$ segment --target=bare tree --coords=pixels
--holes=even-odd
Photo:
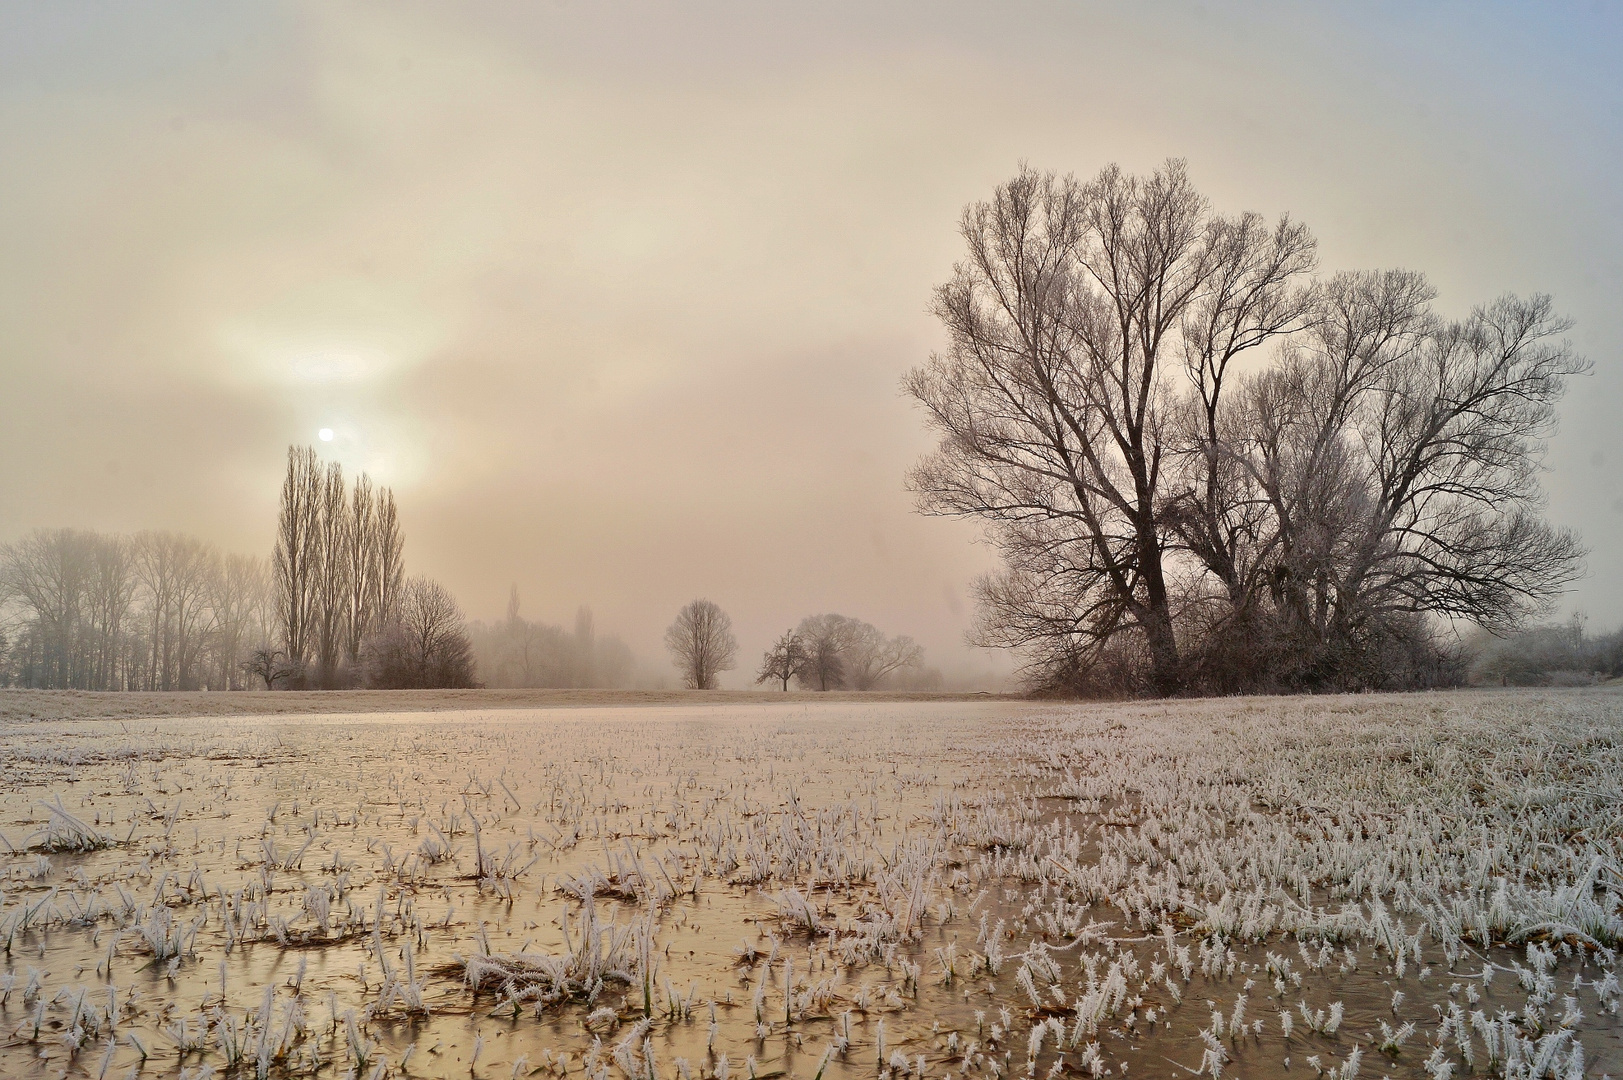
[[[314,642],[322,555],[320,520],[322,474],[313,448],[290,446],[281,495],[277,537],[273,557],[278,617],[288,662],[302,670],[308,660]]]
[[[322,686],[336,686],[340,680],[339,665],[345,651],[348,634],[347,621],[350,609],[350,510],[341,465],[329,462],[320,483],[316,531],[321,553],[316,579],[314,619],[314,646],[317,678]]]
[[[135,537],[51,529],[0,548],[0,604],[21,614],[2,679],[27,686],[88,689],[185,689],[234,685],[244,645],[268,637],[263,564],[236,556],[223,560],[213,548],[194,537],[151,531]]]
[[[290,447],[274,556],[276,607],[289,663],[305,669],[304,681],[334,686],[345,679],[344,668],[356,675],[364,641],[393,617],[404,582],[403,539],[393,494],[386,488],[375,488],[365,473],[356,479],[352,492],[345,489],[341,467],[335,463],[322,466],[311,448]]]
[[[1117,668],[1162,694],[1187,686],[1259,685],[1294,663],[1360,686],[1401,650],[1425,647],[1427,615],[1512,625],[1570,581],[1580,552],[1575,539],[1541,522],[1535,460],[1566,376],[1585,368],[1557,338],[1566,329],[1545,298],[1501,300],[1454,324],[1435,319],[1424,279],[1404,272],[1339,276],[1323,286],[1314,281],[1315,242],[1300,224],[1214,215],[1175,161],[1145,178],[1126,176],[1112,166],[1088,183],[1025,170],[963,216],[968,256],[935,299],[950,345],[904,381],[942,440],[908,477],[924,512],[985,518],[1006,567],[979,584],[979,642],[1027,649],[1042,668],[1080,678],[1098,664]],[[1240,378],[1237,360],[1272,341],[1282,346],[1277,363]],[[1242,651],[1259,666],[1233,678]]]
[[[180,688],[175,682],[176,624],[177,593],[180,579],[187,569],[180,565],[184,557],[169,534],[147,531],[137,535],[134,542],[135,562],[147,628],[147,655],[143,659],[145,674],[143,688],[149,690],[171,690]]]
[[[380,555],[377,532],[377,500],[370,478],[364,473],[355,480],[344,536],[345,583],[344,642],[345,661],[353,668],[358,664],[363,641],[375,626],[380,598],[375,579],[379,572]]]
[[[797,675],[802,685],[821,691],[840,689],[846,685],[846,657],[853,621],[839,614],[825,614],[803,618],[796,631],[803,643],[805,659]]]
[[[218,572],[219,554],[195,537],[159,531],[146,531],[134,538],[135,571],[142,590],[137,596],[149,628],[145,688],[153,690],[197,689],[204,683],[203,658],[208,641],[215,629],[215,612],[210,605],[211,584]]]
[[[800,637],[796,631],[792,629],[785,632],[764,655],[762,665],[755,680],[757,684],[772,681],[781,681],[782,691],[787,692],[789,681],[800,675],[807,662],[806,652]]]
[[[917,666],[922,661],[923,651],[909,636],[890,637],[867,622],[837,614],[823,614],[804,618],[795,632],[802,642],[804,658],[797,676],[803,685],[822,691],[844,688],[874,690],[888,677],[903,669]]]
[[[579,687],[588,687],[596,685],[595,661],[596,657],[596,639],[595,620],[591,607],[583,605],[577,609],[574,628],[573,643],[572,685]]]
[[[83,685],[85,665],[81,640],[82,612],[86,587],[91,571],[92,549],[85,535],[68,529],[40,530],[0,551],[0,591],[20,601],[32,616],[28,635],[13,647],[24,651],[22,681],[27,685],[69,688]]]
[[[377,491],[371,558],[375,565],[370,587],[373,593],[372,606],[378,620],[385,618],[395,609],[404,586],[403,535],[394,498],[391,489],[382,488]]]
[[[270,588],[268,568],[261,558],[231,554],[218,561],[210,582],[209,604],[214,616],[217,681],[213,683],[222,688],[239,688],[244,671],[243,658],[250,646],[269,646],[267,610]]]
[[[1166,520],[1201,566],[1220,583],[1220,590],[1187,612],[1204,644],[1198,683],[1206,690],[1227,692],[1302,681],[1288,670],[1314,668],[1308,639],[1328,629],[1308,630],[1318,617],[1301,603],[1309,593],[1328,596],[1330,567],[1364,511],[1363,479],[1350,437],[1350,413],[1377,373],[1422,348],[1434,324],[1426,306],[1433,295],[1421,275],[1401,271],[1339,275],[1317,291],[1308,328],[1290,341],[1279,362],[1239,382],[1215,409],[1191,408],[1184,414],[1183,465],[1165,508]]]
[[[96,613],[98,656],[96,685],[106,689],[121,688],[126,685],[127,673],[120,670],[119,659],[126,626],[126,620],[132,607],[136,583],[133,564],[133,545],[126,536],[105,536],[98,547],[97,569],[91,596],[92,606]]]
[[[865,691],[876,689],[890,676],[903,670],[919,666],[923,658],[923,650],[912,638],[904,635],[890,637],[868,623],[857,621],[847,643],[845,670],[846,678],[853,689]]]
[[[251,677],[261,680],[265,690],[274,689],[277,682],[291,674],[293,670],[287,661],[286,654],[280,650],[266,646],[252,651],[247,659],[241,662],[241,669]]]
[[[1539,517],[1543,498],[1537,480],[1537,449],[1550,429],[1566,377],[1588,369],[1561,338],[1569,324],[1555,315],[1548,297],[1499,299],[1458,322],[1442,322],[1429,312],[1430,289],[1418,274],[1346,276],[1331,284],[1336,301],[1313,335],[1279,367],[1255,380],[1248,416],[1254,434],[1237,449],[1272,511],[1263,569],[1274,610],[1295,650],[1292,681],[1336,685],[1369,684],[1383,659],[1378,647],[1396,628],[1425,613],[1461,619],[1503,634],[1542,611],[1577,572],[1582,551],[1574,535],[1553,529]]]
[[[1157,689],[1169,693],[1179,686],[1180,665],[1166,559],[1168,531],[1159,517],[1173,377],[1184,364],[1221,377],[1236,356],[1292,325],[1298,305],[1287,297],[1294,278],[1311,268],[1312,238],[1286,219],[1270,230],[1252,217],[1228,219],[1213,215],[1176,160],[1146,178],[1126,176],[1112,165],[1088,183],[1025,170],[965,213],[961,228],[970,254],[936,296],[935,312],[948,330],[950,346],[904,382],[942,436],[941,446],[914,469],[909,480],[925,512],[986,517],[1009,568],[1004,578],[984,583],[985,636],[991,643],[1025,646],[1049,637],[1102,643],[1125,628],[1137,629],[1148,643]],[[1067,598],[1059,610],[1039,599],[1058,592]]]
[[[692,689],[714,689],[717,673],[734,668],[737,646],[731,627],[731,620],[719,606],[709,600],[697,599],[683,607],[666,632],[665,643],[683,677],[685,685]]]
[[[407,580],[401,590],[394,616],[370,642],[368,652],[371,686],[382,688],[457,688],[475,685],[473,654],[462,613],[453,596],[441,585],[423,576]]]
[[[541,661],[543,629],[522,618],[518,586],[511,585],[505,621],[501,625],[499,653],[491,664],[480,663],[488,678],[495,677],[491,685],[542,686]]]

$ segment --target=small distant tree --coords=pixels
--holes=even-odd
[[[923,658],[923,650],[911,637],[903,635],[890,637],[868,623],[855,621],[846,650],[846,677],[853,689],[860,690],[872,690],[878,688],[882,681],[895,673],[920,666]]]
[[[276,683],[294,671],[284,651],[266,646],[253,651],[248,659],[241,664],[242,670],[252,678],[260,679],[267,690],[273,689]]]
[[[837,614],[825,614],[804,618],[796,630],[802,640],[805,653],[805,661],[798,675],[803,686],[821,691],[844,688],[846,678],[846,653],[852,634],[853,620]]]
[[[806,617],[794,631],[801,640],[805,660],[796,673],[802,686],[821,691],[837,689],[874,690],[905,671],[912,671],[922,666],[923,650],[912,638],[902,635],[891,637],[867,622],[838,614],[829,613]]]
[[[806,651],[799,635],[792,629],[781,636],[771,649],[764,654],[763,663],[756,680],[757,684],[772,681],[780,681],[786,693],[790,679],[799,675],[806,664]]]
[[[665,634],[665,643],[682,675],[686,686],[693,689],[714,689],[717,673],[735,667],[737,644],[732,631],[730,618],[713,601],[697,599],[683,607]]]
[[[614,634],[599,633],[590,607],[578,609],[573,630],[523,618],[517,586],[510,591],[506,617],[492,623],[474,622],[468,627],[481,684],[497,688],[528,687],[566,688],[571,687],[620,688],[631,685],[637,663],[628,646]]]

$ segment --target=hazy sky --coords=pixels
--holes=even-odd
[[[0,9],[0,540],[37,526],[190,530],[232,550],[269,552],[285,446],[335,430],[323,452],[397,490],[411,569],[442,579],[476,618],[499,614],[515,581],[529,616],[567,622],[581,602],[650,661],[677,606],[704,594],[732,613],[743,652],[738,686],[773,634],[807,614],[836,610],[918,638],[944,669],[995,666],[961,644],[971,579],[992,564],[972,525],[915,516],[901,477],[931,439],[896,386],[942,340],[925,307],[960,251],[957,214],[1025,161],[1086,176],[1112,160],[1137,171],[1179,155],[1219,210],[1289,211],[1316,231],[1325,269],[1401,266],[1427,271],[1452,315],[1505,291],[1553,293],[1596,371],[1570,391],[1548,460],[1551,517],[1586,537],[1590,573],[1566,603],[1609,627],[1623,616],[1623,8],[1613,4],[1365,3],[1309,12],[1304,4],[1044,4],[231,4],[10,4]]]

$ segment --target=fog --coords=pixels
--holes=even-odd
[[[661,635],[682,603],[703,595],[731,614],[742,656],[722,686],[747,685],[762,650],[805,615],[837,611],[916,639],[953,684],[998,685],[1011,661],[964,645],[971,581],[994,564],[974,524],[917,516],[901,477],[932,440],[897,382],[943,341],[925,307],[960,255],[958,213],[1026,161],[1087,176],[1110,161],[1141,170],[1178,155],[1219,209],[1293,214],[1316,232],[1325,269],[1403,266],[1428,272],[1450,315],[1507,291],[1553,293],[1594,373],[1575,381],[1547,460],[1551,518],[1589,543],[1588,573],[1563,605],[1612,626],[1623,609],[1623,368],[1623,184],[1623,79],[1615,66],[1623,15],[1593,6],[1372,8],[1353,18],[1257,4],[1241,15],[1190,5],[863,6],[243,5],[207,4],[127,8],[61,4],[0,14],[0,542],[36,527],[187,530],[231,551],[269,554],[287,445],[305,444],[396,492],[410,570],[444,582],[472,618],[500,618],[516,584],[526,617],[569,625],[583,603],[644,662],[664,663]]]

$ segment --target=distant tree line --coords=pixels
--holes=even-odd
[[[195,537],[154,530],[126,536],[68,529],[39,530],[18,541],[0,547],[0,686],[93,690],[183,690],[244,688],[253,679],[243,666],[251,652],[272,641],[276,623],[268,569],[262,559],[221,552]]]
[[[962,216],[966,256],[934,299],[948,345],[904,380],[941,441],[908,478],[924,512],[981,518],[1005,565],[978,584],[978,643],[1024,650],[1034,686],[1064,693],[1188,693],[1430,686],[1458,676],[1435,630],[1446,619],[1508,633],[1543,611],[1579,571],[1580,543],[1543,520],[1537,460],[1567,378],[1588,369],[1562,336],[1569,326],[1545,296],[1500,298],[1452,321],[1432,311],[1434,291],[1421,274],[1402,270],[1316,275],[1316,241],[1299,222],[1215,214],[1176,161],[1144,177],[1108,168],[1089,181],[1024,170]]]
[[[406,579],[403,560],[404,538],[391,490],[375,487],[364,473],[348,488],[338,463],[322,464],[311,447],[289,447],[272,562],[272,590],[281,649],[256,653],[249,664],[266,685],[294,688],[413,688],[473,686],[475,678],[473,653],[460,609],[447,589],[425,578]]]
[[[786,691],[791,680],[803,689],[818,690],[937,689],[941,683],[939,672],[923,667],[923,650],[909,636],[889,636],[864,621],[837,614],[823,614],[804,618],[799,625],[783,634],[765,654],[755,682],[777,683]]]
[[[517,586],[512,587],[505,619],[488,624],[475,621],[468,630],[481,679],[489,687],[514,688],[623,688],[632,685],[635,675],[635,660],[629,647],[616,636],[598,636],[591,610],[583,606],[577,613],[573,630],[522,618]]]
[[[1484,686],[1526,686],[1585,685],[1623,677],[1623,628],[1604,634],[1589,634],[1585,616],[1575,614],[1565,625],[1535,627],[1500,637],[1481,632],[1466,639],[1462,652],[1468,683]]]

